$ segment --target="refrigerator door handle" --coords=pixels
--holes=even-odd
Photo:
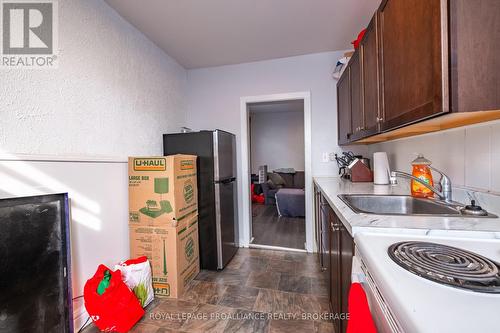
[[[221,212],[221,206],[220,185],[219,183],[215,183],[215,204],[216,226],[216,234],[217,256],[217,263],[218,269],[222,269],[223,268],[222,245],[222,238],[221,221],[222,217]]]
[[[217,183],[220,184],[228,184],[236,181],[236,178],[232,177],[234,178],[229,178],[222,180],[214,182],[217,184]]]
[[[219,148],[219,141],[218,132],[216,129],[213,133],[213,146],[214,166],[214,178],[216,181],[220,180],[220,167]]]

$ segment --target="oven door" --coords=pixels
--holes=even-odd
[[[361,284],[365,292],[373,319],[377,328],[377,331],[381,333],[404,333],[400,326],[393,315],[376,285],[361,257],[360,257],[358,249],[356,249],[356,255],[353,259],[352,270],[352,281],[353,283],[357,282]]]

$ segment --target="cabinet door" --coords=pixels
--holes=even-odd
[[[337,104],[338,120],[338,145],[345,145],[350,143],[352,134],[351,117],[351,99],[350,76],[350,69],[351,68],[347,67],[344,72],[337,85],[337,98],[338,106]]]
[[[362,42],[360,46],[362,71],[362,83],[363,99],[362,97],[363,119],[362,132],[361,137],[363,138],[379,133],[380,105],[379,96],[380,92],[379,75],[379,50],[378,13],[375,14],[367,29]]]
[[[346,228],[341,223],[339,224],[340,250],[341,255],[340,262],[340,294],[341,303],[340,308],[342,314],[348,314],[348,298],[351,285],[352,281],[351,277],[352,269],[352,260],[354,253],[354,242],[352,237]],[[341,332],[346,332],[347,326],[347,320],[341,320]]]
[[[350,70],[351,102],[351,119],[352,139],[355,140],[361,137],[364,126],[364,115],[362,97],[362,76],[361,59],[359,50],[354,53],[349,63]]]
[[[326,270],[328,269],[330,263],[329,258],[329,241],[330,211],[329,213],[330,207],[322,197],[321,210],[321,220],[322,224],[321,229],[321,256],[322,268]]]
[[[316,241],[318,257],[319,262],[322,269],[325,267],[325,263],[323,262],[324,250],[325,246],[323,244],[324,232],[323,227],[324,221],[322,210],[322,195],[320,190],[315,185],[315,215]]]
[[[383,113],[382,130],[387,130],[420,120],[448,111],[448,106],[442,103],[448,99],[442,91],[448,84],[443,85],[443,71],[442,67],[445,47],[442,51],[441,24],[441,2],[446,0],[385,0],[381,6],[380,14],[381,42],[382,93]]]
[[[340,271],[341,273],[340,264],[340,234],[338,228],[338,220],[332,210],[329,216],[331,216],[330,221],[329,232],[329,257],[330,261],[329,270],[330,281],[329,286],[329,299],[331,312],[334,316],[333,325],[334,323],[335,332],[340,332],[341,328],[341,322],[337,319],[340,315],[341,311],[341,288]]]
[[[450,23],[450,49],[451,107],[453,112],[464,112],[488,110],[500,110],[500,45],[498,41],[500,41],[500,0],[483,0],[479,1],[463,0],[454,0],[449,3]]]

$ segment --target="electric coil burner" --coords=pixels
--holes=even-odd
[[[500,293],[500,265],[493,261],[478,254],[457,248],[436,243],[409,241],[396,243],[389,247],[388,252],[390,258],[403,268],[419,276],[435,282],[455,287],[483,293]]]

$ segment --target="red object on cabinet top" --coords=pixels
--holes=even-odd
[[[363,37],[366,32],[366,29],[365,29],[361,31],[358,35],[357,39],[351,42],[354,46],[355,49],[358,49],[359,47],[359,45]]]

